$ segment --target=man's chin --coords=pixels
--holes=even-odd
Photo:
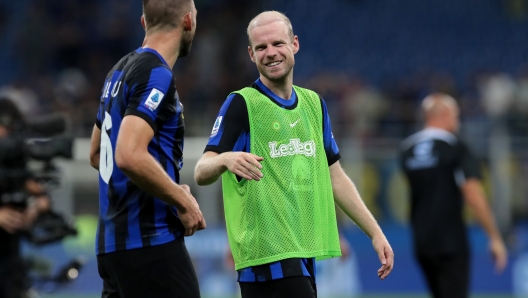
[[[283,73],[281,74],[264,74],[264,78],[265,77],[270,81],[280,83],[278,82],[283,82],[285,81],[287,77],[287,73]]]

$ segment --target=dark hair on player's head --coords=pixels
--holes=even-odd
[[[192,6],[193,0],[142,0],[143,6],[143,12],[145,19],[147,30],[172,29],[177,27],[181,22],[184,15],[192,10]]]

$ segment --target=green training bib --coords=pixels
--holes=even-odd
[[[323,126],[321,100],[315,92],[294,86],[298,102],[298,106],[291,110],[281,108],[260,92],[252,88],[245,88],[236,92],[244,97],[248,111],[250,126],[250,152],[264,158],[262,165],[263,178],[259,181],[245,180],[238,182],[235,175],[227,170],[223,175],[222,180],[226,224],[229,241],[237,270],[247,267],[269,263],[289,258],[310,258],[315,257],[319,260],[341,255],[332,188],[328,164],[323,142]]]

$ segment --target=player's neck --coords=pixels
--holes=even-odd
[[[142,47],[152,49],[156,51],[160,54],[171,69],[172,69],[177,60],[179,54],[180,42],[180,37],[174,35],[178,35],[178,32],[172,31],[174,32],[162,33],[157,33],[151,34],[146,36],[142,45]]]
[[[450,132],[450,131],[447,126],[443,123],[439,121],[428,121],[427,123],[426,121],[425,129],[431,128],[438,129],[439,129]]]
[[[261,74],[260,78],[261,82],[276,95],[283,99],[288,100],[290,99],[292,95],[292,91],[293,79],[291,75],[287,76],[284,80],[285,81],[273,81],[269,80],[263,76]]]

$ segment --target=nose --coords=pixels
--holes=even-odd
[[[272,58],[276,56],[277,55],[277,51],[275,47],[271,46],[270,46],[266,48],[266,55],[268,58]]]

